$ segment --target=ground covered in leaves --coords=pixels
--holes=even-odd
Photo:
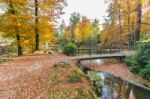
[[[91,86],[89,82],[84,78],[84,74],[75,66],[74,67],[72,63],[71,67],[65,67],[61,66],[53,67],[44,67],[42,71],[34,72],[23,77],[18,77],[21,78],[16,81],[20,84],[18,85],[20,86],[16,87],[16,94],[10,98],[27,99],[74,99],[77,97],[83,97],[81,98],[90,96],[89,94],[90,86]],[[73,72],[74,71],[75,71],[82,76],[81,78],[81,81],[77,81],[73,82],[69,80],[69,76],[71,76]],[[80,79],[80,78],[76,78],[79,79]]]
[[[91,94],[92,87],[88,80],[86,78],[82,71],[76,66],[72,60],[76,59],[76,57],[69,57],[59,53],[60,54],[46,55],[40,55],[28,56],[13,58],[11,61],[3,63],[0,64],[0,99],[94,99],[92,95]],[[94,70],[107,72],[112,74],[117,75],[123,78],[136,81],[139,82],[145,83],[146,85],[150,83],[149,82],[136,75],[135,75],[129,71],[128,67],[123,63],[118,62],[114,63],[109,62],[101,65],[99,65],[92,63],[92,66],[90,61],[86,61],[88,62],[84,62],[84,65]]]
[[[76,66],[72,63],[62,64],[57,64],[57,63],[65,61],[70,61],[71,58],[66,56],[62,54],[55,54],[53,55],[44,55],[32,56],[20,57],[13,60],[9,62],[1,64],[0,67],[0,94],[0,98],[5,99],[9,98],[10,99],[85,99],[85,97],[91,99],[93,99],[92,96],[89,91],[90,91],[91,87],[92,87],[88,80],[86,79],[82,71]]]

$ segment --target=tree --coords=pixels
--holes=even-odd
[[[79,13],[75,13],[75,12],[71,14],[70,21],[71,29],[71,33],[72,37],[71,35],[72,39],[72,42],[75,42],[75,33],[76,35],[75,30],[76,28],[78,23],[80,22],[80,14]]]
[[[135,32],[135,41],[139,41],[140,39],[141,25],[142,11],[142,1],[141,0],[137,0],[136,9],[136,15],[137,13],[136,18]]]
[[[99,21],[98,19],[94,19],[94,21],[92,23],[92,40],[96,45],[100,40],[99,41],[100,38],[100,29],[99,24],[100,26]]]
[[[63,0],[41,0],[43,1],[34,0],[34,4],[35,12],[34,16],[35,20],[35,51],[38,51],[39,50],[39,46],[40,42],[39,41],[42,36],[39,35],[43,32],[44,28],[45,28],[47,29],[44,30],[48,30],[43,33],[50,34],[51,32],[51,35],[49,35],[49,40],[52,41],[51,39],[55,37],[50,37],[53,36],[52,33],[54,29],[53,25],[56,20],[57,19],[58,19],[61,14],[63,14],[62,10],[65,5],[65,1]],[[41,25],[42,22],[43,24],[43,22],[46,23],[44,27],[44,24]],[[49,26],[49,29],[47,27]],[[52,30],[49,30],[50,28]],[[39,28],[42,27],[43,27],[43,28]],[[46,34],[41,34],[44,35]],[[55,41],[54,39],[53,41]]]
[[[122,16],[121,7],[120,5],[123,3],[120,1],[118,3],[118,0],[112,0],[109,5],[107,10],[108,16],[108,17],[109,18],[105,19],[105,23],[103,23],[103,29],[101,35],[101,43],[102,47],[106,47],[108,48],[115,47],[120,48],[120,46],[121,46],[123,42],[121,38],[123,38],[122,27],[122,18],[124,18],[120,16]]]
[[[35,51],[39,51],[39,28],[38,30],[39,21],[38,16],[39,18],[39,4],[38,0],[34,0],[35,6]]]
[[[38,50],[39,50],[40,44],[41,43],[47,43],[52,44],[57,41],[57,40],[54,34],[55,29],[55,25],[56,21],[60,16],[62,14],[63,14],[62,10],[65,5],[65,1],[63,0],[0,0],[0,2],[6,10],[2,10],[4,11],[0,16],[1,25],[2,25],[1,29],[2,33],[3,31],[4,37],[9,37],[13,38],[16,37],[18,49],[18,55],[22,55],[22,48],[24,48],[24,50],[29,49],[30,46],[32,50],[32,52]]]
[[[63,20],[59,27],[57,31],[57,34],[59,38],[59,43],[63,45],[67,43],[66,42],[64,35],[65,33],[65,29],[66,25],[64,20]]]
[[[59,27],[59,30],[60,34],[64,34],[64,29],[66,26],[64,19]]]
[[[107,10],[108,16],[103,26],[102,36],[100,36],[105,38],[101,39],[105,41],[102,41],[102,45],[109,45],[110,43],[109,41],[109,44],[104,44],[107,43],[106,40],[107,39],[113,39],[115,40],[110,40],[113,44],[114,45],[119,48],[119,46],[125,46],[130,45],[130,47],[131,49],[131,46],[135,46],[137,40],[138,41],[139,41],[141,37],[140,35],[144,36],[143,35],[142,32],[146,32],[144,31],[149,30],[148,27],[147,22],[144,22],[145,18],[147,20],[146,16],[148,15],[148,10],[146,10],[144,11],[144,9],[148,8],[149,2],[148,4],[147,0],[143,1],[144,0],[113,0],[111,1],[107,0],[109,3],[108,9]],[[145,12],[141,13],[142,10]],[[105,33],[106,33],[108,35],[105,35]],[[117,43],[118,41],[119,43],[119,44]],[[108,33],[105,32],[110,32]],[[145,23],[147,24],[144,24]],[[113,37],[110,37],[111,36]]]
[[[4,36],[15,37],[16,37],[17,45],[18,52],[18,56],[22,55],[23,53],[22,51],[21,36],[25,31],[22,31],[23,28],[25,28],[26,30],[27,28],[26,24],[25,26],[24,27],[21,25],[23,25],[26,23],[23,21],[25,21],[29,18],[27,13],[26,12],[27,10],[25,6],[27,3],[27,1],[26,0],[22,1],[8,0],[1,0],[1,2],[3,5],[3,6],[7,8],[6,12],[2,15],[1,16],[2,18],[1,23],[2,27],[1,28],[4,33],[5,31]]]
[[[84,44],[89,38],[89,37],[93,35],[91,35],[92,31],[92,25],[90,21],[87,17],[83,16],[81,22],[77,25],[76,34],[76,41],[79,47],[80,47],[80,45]]]
[[[69,25],[65,27],[64,33],[64,37],[66,41],[71,42],[73,42],[77,44],[79,48],[82,44],[86,44],[92,40],[93,42],[94,40],[96,44],[97,43],[96,38],[97,40],[97,37],[100,32],[99,26],[99,22],[96,18],[92,23],[92,20],[89,19],[85,16],[84,15],[80,21],[79,15],[81,14],[74,13],[74,15],[73,13],[70,19],[72,20]],[[72,32],[73,31],[75,32]]]

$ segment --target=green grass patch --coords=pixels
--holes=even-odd
[[[73,70],[71,74],[71,75],[68,76],[68,80],[67,81],[71,83],[82,82],[82,78],[83,76],[79,71],[75,70]]]

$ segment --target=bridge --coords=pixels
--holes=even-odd
[[[118,53],[106,54],[102,54],[88,55],[81,55],[76,57],[77,60],[85,60],[98,59],[103,59],[110,58],[114,58],[122,60],[123,59],[127,56],[131,55],[133,52],[116,52]]]
[[[89,51],[90,52],[95,51],[100,53],[105,52],[110,52],[110,53],[114,52],[118,52],[120,50],[118,49],[110,49],[104,48],[106,49],[102,48],[98,48],[97,47],[93,48],[79,48],[78,50],[78,54],[80,54],[80,51]]]

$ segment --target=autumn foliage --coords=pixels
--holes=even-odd
[[[137,41],[150,38],[149,33],[150,35],[149,28],[150,24],[148,20],[149,20],[149,7],[150,5],[149,0],[110,0],[112,1],[106,0],[109,4],[107,11],[108,19],[107,17],[104,24],[103,22],[103,30],[101,34],[102,44],[100,45],[107,47],[112,47],[121,48],[124,46],[129,46],[130,48],[136,44],[136,40]]]
[[[63,14],[62,10],[65,5],[65,1],[63,0],[31,0],[33,1],[27,0],[0,0],[0,2],[4,10],[3,9],[3,13],[0,16],[1,32],[3,32],[3,36],[6,37],[11,37],[9,38],[16,40],[13,42],[15,42],[18,48],[18,55],[22,55],[23,54],[23,50],[26,50],[26,47],[29,52],[33,52],[39,50],[40,45],[44,44],[45,43],[52,44],[57,41],[57,40],[54,34],[55,28],[55,24],[56,20],[60,17],[61,14]]]

